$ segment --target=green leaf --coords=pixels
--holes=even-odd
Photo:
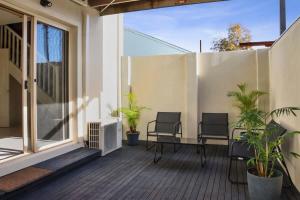
[[[295,111],[299,111],[300,109],[299,107],[281,107],[283,108],[279,108],[274,110],[270,112],[270,116],[273,118],[275,117],[288,116],[293,115],[295,117],[297,116]]]
[[[119,109],[119,112],[123,113],[125,116],[127,120],[127,122],[131,132],[135,132],[136,130],[137,125],[140,118],[141,112],[146,109],[147,109],[146,107],[138,106],[137,103],[136,96],[134,93],[130,92],[127,96],[128,100],[128,107],[124,107]]]
[[[247,163],[248,166],[255,166],[255,160],[256,162],[255,158],[252,158],[248,160]]]
[[[294,152],[290,152],[291,156],[292,155],[296,158],[300,158],[300,154]]]

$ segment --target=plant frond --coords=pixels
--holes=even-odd
[[[290,154],[296,158],[300,158],[300,154],[294,152],[290,152]]]
[[[248,166],[255,166],[255,158],[252,158],[248,160],[247,163]]]
[[[239,89],[242,93],[245,93],[246,92],[247,84],[246,83],[242,83],[237,85]]]
[[[288,116],[292,115],[296,117],[297,116],[296,111],[299,111],[300,109],[299,107],[281,107],[283,108],[279,108],[274,110],[270,112],[270,116],[273,118],[275,117]]]
[[[127,120],[127,122],[130,128],[130,131],[134,132],[135,131],[136,131],[137,124],[140,118],[141,112],[144,110],[149,109],[143,106],[138,106],[137,103],[136,95],[134,93],[130,92],[127,96],[128,100],[128,107],[123,107],[117,110],[120,112],[124,114]]]
[[[300,131],[294,131],[290,132],[287,132],[281,136],[279,137],[283,139],[287,137],[292,137],[298,134],[300,134]]]

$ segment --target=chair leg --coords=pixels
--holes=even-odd
[[[232,180],[231,173],[232,169],[231,171],[233,159],[234,161],[235,159],[237,163],[239,161],[240,162],[237,158],[233,158],[231,155],[230,160],[229,169],[228,174],[228,178],[231,184],[240,184],[245,185],[248,183],[246,182],[241,182]]]
[[[173,145],[174,149],[174,153],[176,153],[176,144]]]
[[[290,183],[291,184],[286,187],[290,187],[294,186],[294,184],[292,180],[287,166],[285,160],[281,160],[283,161],[281,162],[283,166],[285,171],[286,171],[286,172]],[[281,148],[279,147],[277,147],[277,149],[281,154]]]
[[[228,153],[228,157],[230,157],[230,143],[228,139],[228,148],[227,149]]]
[[[234,147],[232,144],[231,149],[231,153],[229,156],[229,147],[228,150],[228,156],[230,157],[230,161],[228,174],[228,178],[232,185],[233,184],[248,184],[245,182],[241,182],[232,180],[231,176],[232,166],[233,159],[235,159],[237,163],[238,159],[239,158],[234,157],[231,155],[233,151],[233,147]]]
[[[149,143],[148,136],[147,134],[146,147],[146,151],[150,150],[151,149],[156,145],[152,143],[149,147]]]
[[[228,174],[228,178],[231,183],[235,183],[234,182],[231,178],[231,171],[233,158],[231,156],[230,158],[229,169]]]
[[[288,169],[286,164],[284,160],[283,159],[282,164],[283,166],[285,171],[286,171],[290,184],[289,186],[288,184],[288,187],[292,187],[294,185],[292,180]]]
[[[231,183],[235,182],[231,179],[231,171],[233,158],[229,153],[229,148],[230,148],[228,144],[228,156],[230,157],[230,161],[228,174],[228,178]],[[233,151],[233,144],[231,148],[231,154]]]
[[[147,133],[146,146],[146,150],[148,151],[149,150],[148,147],[148,135]]]

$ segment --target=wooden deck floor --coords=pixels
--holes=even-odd
[[[201,168],[199,155],[195,153],[195,149],[191,147],[183,147],[177,153],[173,153],[171,148],[165,148],[166,152],[162,160],[157,164],[153,164],[153,152],[146,152],[143,146],[131,147],[124,146],[124,148],[104,157],[95,160],[81,167],[71,171],[62,176],[29,191],[15,198],[24,200],[41,199],[45,200],[66,199],[70,199],[74,200],[81,199],[89,200],[102,199],[134,199],[138,200],[149,199],[168,199],[173,200],[178,199],[213,199],[248,199],[247,186],[243,185],[232,185],[227,178],[227,173],[229,160],[226,154],[226,147],[222,146],[208,146],[207,151],[207,162],[205,167]],[[294,191],[284,189],[282,199],[300,199],[300,196]],[[234,176],[241,180],[245,178],[245,166],[237,164]]]

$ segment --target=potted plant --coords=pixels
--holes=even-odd
[[[135,94],[132,92],[131,92],[127,95],[128,101],[128,107],[124,107],[119,109],[120,112],[124,114],[125,118],[127,119],[127,123],[129,127],[129,129],[126,133],[127,137],[127,141],[128,145],[133,146],[138,144],[139,138],[139,131],[137,131],[137,125],[140,118],[141,111],[145,110],[146,108],[147,107],[138,106]]]
[[[253,167],[247,170],[247,177],[249,194],[252,199],[262,199],[267,200],[280,199],[281,192],[282,186],[283,176],[282,172],[275,168],[275,164],[277,161],[282,162],[285,156],[278,149],[283,142],[287,138],[300,133],[299,131],[286,132],[282,135],[275,135],[274,133],[278,132],[278,127],[275,126],[267,129],[267,123],[274,119],[278,117],[285,116],[292,116],[296,117],[295,111],[299,111],[299,108],[293,107],[285,107],[283,108],[276,109],[268,113],[260,112],[257,118],[261,118],[263,125],[263,129],[259,130],[252,130],[247,139],[248,144],[254,149],[255,156],[248,161],[248,166]],[[300,155],[294,152],[290,153],[297,158],[300,156]]]
[[[272,127],[267,129],[267,123],[278,117],[285,116],[292,116],[297,117],[295,112],[300,109],[296,107],[287,107],[276,109],[270,112],[264,112],[258,109],[256,105],[258,98],[266,93],[258,91],[247,92],[246,88],[246,84],[242,84],[238,86],[240,91],[234,92],[230,92],[227,96],[234,97],[240,110],[240,117],[237,123],[238,126],[245,128],[246,132],[245,140],[246,140],[250,147],[254,149],[254,157],[250,159],[247,163],[250,167],[247,172],[247,177],[249,194],[251,199],[262,199],[266,200],[279,199],[281,194],[283,173],[275,168],[275,162],[284,160],[282,152],[277,149],[283,142],[286,138],[300,133],[299,131],[287,132],[282,135],[275,135],[274,133],[278,131],[278,127]],[[292,152],[295,157],[299,157],[299,154]]]
[[[110,117],[113,118],[117,118],[117,120],[120,116],[120,112],[117,108],[117,110],[112,110],[110,113]]]

